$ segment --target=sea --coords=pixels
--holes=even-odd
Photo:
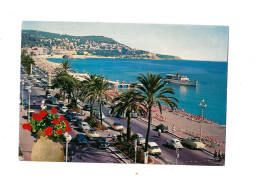
[[[85,73],[87,72],[91,74],[103,75],[106,79],[123,81],[128,82],[137,82],[136,78],[139,74],[149,72],[155,74],[161,74],[162,76],[166,76],[166,74],[177,74],[188,76],[192,80],[198,80],[198,84],[196,87],[179,85],[169,83],[168,86],[173,87],[175,91],[175,96],[179,101],[178,106],[186,112],[197,115],[201,115],[201,109],[199,104],[203,98],[207,106],[203,111],[204,117],[222,125],[226,125],[226,110],[227,88],[227,62],[226,62],[179,60],[163,60],[119,59],[88,58],[90,59],[70,59],[69,61],[72,65],[72,69],[75,69],[79,73]],[[46,59],[51,62],[60,63],[65,59],[50,58]]]

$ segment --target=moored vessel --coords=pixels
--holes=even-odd
[[[198,83],[198,81],[196,80],[191,80],[186,76],[178,75],[180,74],[175,75],[171,74],[167,74],[165,78],[164,79],[165,83],[166,82],[182,85],[192,86],[196,86]]]

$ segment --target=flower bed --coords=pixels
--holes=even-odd
[[[91,117],[87,117],[84,121],[88,123],[93,129],[98,130],[108,130],[108,127],[104,126],[106,125],[101,125],[100,121],[96,119],[91,119]]]
[[[119,149],[130,158],[133,160],[135,160],[135,149],[133,144],[132,141],[126,142],[127,141],[122,141],[122,138],[118,136],[118,140],[115,144],[115,146]],[[136,159],[136,163],[144,163],[144,154],[143,150],[139,147],[137,147]],[[153,162],[152,157],[148,156],[148,164],[154,163]]]

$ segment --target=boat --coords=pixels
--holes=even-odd
[[[177,84],[182,85],[192,86],[196,86],[198,83],[198,81],[196,80],[191,80],[186,76],[178,75],[180,74],[175,75],[171,74],[167,74],[164,80],[165,82]]]

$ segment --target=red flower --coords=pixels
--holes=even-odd
[[[44,129],[44,131],[45,135],[50,136],[52,136],[53,128],[53,127],[48,126],[48,127]]]
[[[48,116],[48,112],[44,111],[46,110],[41,110],[39,113],[40,117],[44,118],[47,114]]]
[[[65,132],[70,132],[71,130],[71,129],[68,125],[65,129]]]
[[[57,129],[56,131],[58,135],[62,135],[63,131],[62,129]]]
[[[22,125],[22,128],[25,130],[31,131],[31,127],[30,123],[26,123]]]
[[[33,121],[34,120],[41,121],[42,119],[42,117],[37,113],[36,113],[32,114]]]
[[[51,110],[52,113],[55,114],[57,113],[57,109],[55,109],[54,106]]]
[[[67,127],[69,127],[69,122],[66,120],[64,121]]]
[[[60,116],[59,121],[64,121],[65,119],[65,117],[64,116]]]
[[[59,120],[57,119],[53,119],[55,120],[51,121],[51,123],[58,125],[59,124]]]

